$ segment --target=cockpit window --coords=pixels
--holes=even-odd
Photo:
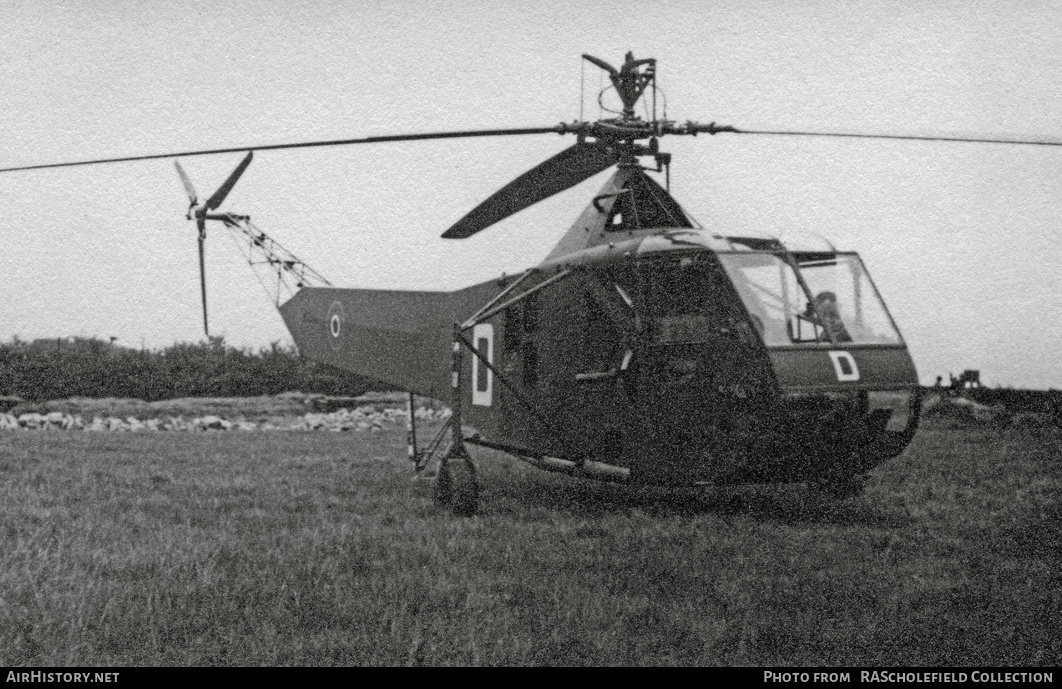
[[[787,345],[822,342],[865,344],[900,344],[902,340],[857,255],[853,254],[793,254],[807,289],[801,285],[796,273],[787,261],[776,253],[747,253],[720,254],[719,257],[767,345]]]

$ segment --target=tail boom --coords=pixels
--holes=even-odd
[[[443,398],[449,389],[448,341],[453,320],[451,293],[325,288],[304,288],[280,307],[281,314],[301,353],[309,358],[365,377],[390,389],[411,391],[428,397]]]

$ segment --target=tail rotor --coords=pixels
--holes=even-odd
[[[198,251],[204,331],[209,339],[208,311],[205,272],[205,256],[206,222],[209,212],[218,208],[230,192],[253,158],[253,151],[249,151],[240,163],[219,188],[207,199],[201,203],[196,190],[190,179],[178,161],[174,161],[175,167],[188,195],[190,204],[186,217],[196,221],[198,233]]]

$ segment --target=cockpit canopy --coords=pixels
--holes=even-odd
[[[730,277],[764,342],[769,346],[788,346],[820,342],[897,345],[903,341],[858,256],[853,253],[793,253],[787,256],[765,252],[718,253],[719,259]],[[789,256],[799,268],[798,273],[789,261]]]

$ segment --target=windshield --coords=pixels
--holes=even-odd
[[[719,258],[730,276],[752,319],[767,345],[786,345],[821,342],[864,344],[900,344],[902,340],[857,255],[841,254],[794,255],[810,295],[801,286],[796,274],[784,258],[772,253],[719,254]]]

